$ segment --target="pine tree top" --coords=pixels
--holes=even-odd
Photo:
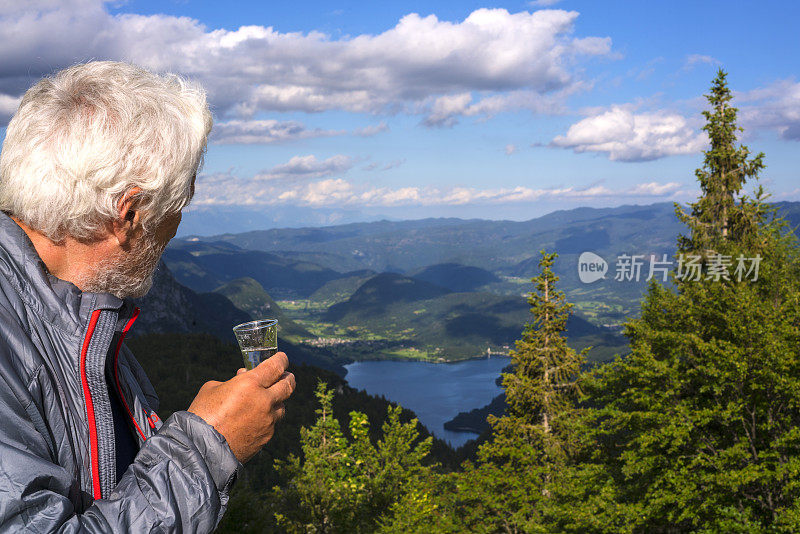
[[[528,294],[528,302],[531,307],[531,312],[534,316],[533,325],[544,335],[548,333],[563,332],[566,328],[566,322],[573,304],[567,302],[564,293],[556,289],[556,284],[560,278],[553,272],[552,267],[557,256],[556,252],[548,254],[543,250],[539,253],[543,256],[539,263],[540,274],[531,279],[536,289]]]
[[[737,144],[739,133],[743,130],[737,124],[737,109],[731,103],[733,97],[727,82],[727,73],[720,68],[706,97],[710,106],[710,110],[702,111],[707,123],[703,127],[709,138],[709,147],[704,153],[704,166],[695,171],[701,190],[701,195],[696,202],[691,204],[691,213],[687,214],[676,204],[676,214],[691,229],[691,237],[679,237],[679,251],[683,252],[726,249],[731,242],[741,242],[756,233],[756,226],[762,222],[759,216],[763,211],[760,205],[763,194],[760,187],[755,199],[749,199],[741,193],[747,180],[757,180],[759,172],[764,168],[763,152],[751,158],[748,146]]]

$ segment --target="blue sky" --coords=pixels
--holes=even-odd
[[[263,216],[263,226],[314,224],[381,217],[406,218],[445,216],[524,219],[562,208],[692,200],[697,193],[692,171],[702,163],[702,97],[719,66],[727,69],[749,148],[767,153],[763,182],[778,200],[800,200],[796,156],[800,134],[800,89],[796,23],[800,18],[798,2],[669,1],[665,2],[542,0],[531,2],[238,2],[46,0],[0,9],[0,39],[9,44],[0,53],[0,119],[7,122],[23,90],[40,76],[77,61],[95,58],[133,61],[155,70],[177,72],[200,80],[208,90],[216,122],[193,210],[205,214],[240,211]]]

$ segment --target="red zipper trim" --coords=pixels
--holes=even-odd
[[[80,372],[85,400],[89,427],[90,448],[92,480],[94,499],[102,499],[99,472],[98,445],[98,440],[95,415],[93,403],[86,375],[86,357],[91,339],[101,312],[101,310],[95,310],[92,314],[88,327],[86,336],[81,351],[80,368]]]
[[[135,308],[132,316],[128,321],[123,329],[115,351],[114,364],[114,376],[119,396],[124,406],[136,429],[143,440],[147,439],[136,421],[122,392],[118,375],[118,359],[122,344],[128,331],[136,320],[140,312],[139,307]]]

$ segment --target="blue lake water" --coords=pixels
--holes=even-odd
[[[421,422],[437,437],[445,440],[457,447],[476,437],[474,433],[453,432],[445,430],[443,424],[462,411],[467,411],[484,406],[502,391],[495,383],[502,370],[511,360],[507,357],[496,356],[489,359],[482,359],[443,364],[409,361],[365,361],[348,364],[346,379],[351,387],[365,390],[372,395],[381,395],[415,412]]]

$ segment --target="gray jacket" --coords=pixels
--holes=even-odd
[[[155,414],[157,398],[141,367],[122,341],[138,312],[129,304],[108,294],[82,293],[73,285],[49,275],[26,234],[11,218],[0,212],[0,532],[209,532],[215,528],[223,514],[230,489],[241,467],[222,436],[202,419],[188,412],[176,412],[163,424]],[[139,441],[140,451],[117,485],[113,420],[105,374],[107,359],[114,380]]]

